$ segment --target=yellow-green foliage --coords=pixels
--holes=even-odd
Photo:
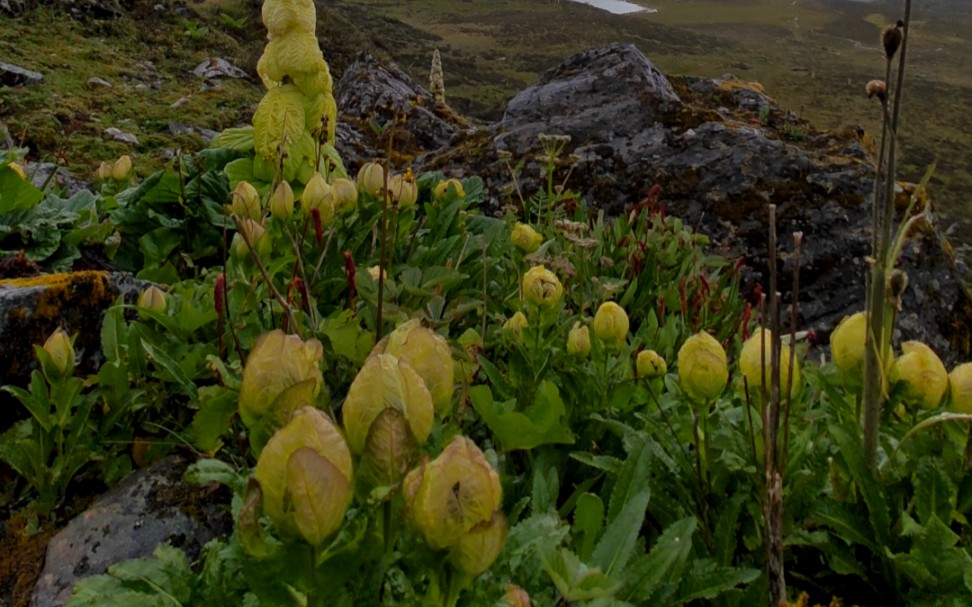
[[[328,66],[321,53],[315,33],[316,21],[316,10],[311,0],[265,0],[262,11],[263,20],[268,30],[268,42],[258,63],[257,70],[268,91],[261,102],[254,116],[254,145],[256,153],[265,160],[274,162],[278,159],[281,145],[288,151],[288,165],[284,170],[286,180],[295,177],[303,181],[310,178],[316,165],[313,141],[324,135],[327,142],[333,144],[336,118],[336,107],[332,92],[332,81]]]

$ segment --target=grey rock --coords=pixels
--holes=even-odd
[[[87,80],[86,85],[90,88],[112,88],[112,84],[106,80],[102,78],[98,77],[92,77]]]
[[[85,189],[90,189],[90,183],[73,177],[67,168],[51,163],[31,163],[28,168],[29,175],[34,186],[40,188],[53,185],[64,197],[70,197]]]
[[[15,16],[21,14],[26,9],[27,5],[26,0],[0,0],[0,12],[8,15]]]
[[[195,559],[204,543],[231,529],[232,521],[227,511],[219,505],[225,498],[217,488],[188,485],[182,478],[188,463],[186,459],[172,456],[131,474],[60,531],[48,544],[45,564],[31,597],[30,607],[62,607],[70,597],[73,584],[84,577],[105,573],[110,565],[128,559],[149,557],[159,544],[166,542],[187,552],[190,559]]]
[[[217,57],[210,57],[201,63],[193,70],[193,74],[198,77],[208,80],[227,78],[234,78],[239,79],[248,78],[248,74],[243,70],[235,66],[225,59]]]
[[[168,132],[176,136],[187,135],[197,135],[207,143],[220,133],[213,130],[175,122],[169,122],[167,125]]]
[[[471,123],[447,107],[437,105],[428,89],[416,84],[398,67],[384,65],[368,53],[360,53],[335,86],[335,100],[339,109],[338,126],[344,124],[350,128],[343,130],[345,139],[339,139],[346,164],[353,166],[383,154],[388,136],[375,133],[372,124],[391,125],[396,122],[394,148],[397,154],[406,157],[414,157],[432,152],[450,144],[456,136],[473,130]]]
[[[169,107],[174,109],[186,104],[189,103],[190,99],[186,97],[181,97],[170,105]]]
[[[104,130],[104,134],[114,140],[134,145],[138,145],[140,140],[133,134],[121,131],[121,130],[115,127],[110,127]]]
[[[33,85],[42,82],[44,78],[43,74],[36,72],[8,63],[0,62],[0,86],[17,87]]]

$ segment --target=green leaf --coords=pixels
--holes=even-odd
[[[591,558],[597,537],[602,527],[604,518],[604,504],[598,495],[590,493],[584,493],[578,498],[574,512],[574,523],[572,529],[572,533],[578,556],[586,561]]]
[[[562,548],[546,552],[542,556],[543,568],[566,601],[584,601],[613,596],[621,587],[621,582],[610,577],[599,568],[588,568],[571,551]]]
[[[650,496],[649,488],[645,487],[626,499],[623,508],[610,522],[592,554],[591,562],[594,566],[599,567],[608,575],[617,575],[622,572],[633,552],[641,527]],[[612,507],[615,500],[612,495]]]
[[[168,372],[174,379],[194,400],[198,399],[198,389],[181,368],[176,361],[163,351],[155,347],[142,337],[141,344],[145,351],[154,361]]]
[[[649,600],[666,584],[671,584],[680,578],[692,548],[692,538],[697,522],[693,516],[681,520],[669,526],[658,539],[651,551],[646,557],[637,560],[625,574],[629,589],[626,596],[627,601],[643,605],[654,604]]]
[[[189,429],[189,433],[195,446],[211,456],[218,451],[222,444],[221,438],[227,434],[232,426],[232,421],[237,411],[237,405],[238,393],[221,386],[207,386],[199,389],[199,408],[195,414]]]
[[[610,497],[607,521],[613,521],[632,498],[636,494],[647,490],[651,471],[651,452],[643,435],[631,435],[632,442],[628,451],[628,456],[619,473]]]
[[[811,518],[819,523],[827,526],[836,531],[838,536],[846,542],[858,544],[877,552],[879,547],[870,536],[863,531],[867,529],[867,522],[860,517],[849,512],[842,506],[834,502],[825,501],[812,511]]]
[[[107,361],[112,362],[118,362],[123,361],[124,352],[122,346],[127,337],[127,326],[124,320],[123,298],[121,296],[105,313],[101,331],[101,347]]]
[[[516,399],[500,403],[494,401],[489,386],[475,386],[470,391],[470,398],[476,410],[496,437],[504,450],[531,449],[544,444],[571,444],[575,439],[567,424],[566,410],[557,388],[552,382],[544,381],[538,387],[534,402],[522,412],[515,411]]]
[[[238,471],[228,464],[220,460],[212,459],[204,459],[191,464],[185,472],[184,477],[187,482],[200,485],[214,482],[229,487],[235,494],[242,495],[245,487],[245,479]]]
[[[693,566],[683,577],[678,592],[673,600],[673,604],[681,604],[696,600],[711,600],[723,593],[742,585],[751,583],[761,575],[761,570],[749,568],[739,568],[719,566],[709,559],[696,561]]]
[[[227,128],[213,138],[209,145],[218,148],[227,148],[239,152],[248,152],[253,150],[253,126],[246,126],[235,128]]]
[[[914,502],[918,518],[923,525],[927,525],[934,516],[943,521],[950,521],[953,508],[952,500],[955,492],[948,478],[942,470],[938,462],[926,457],[919,465],[912,479],[915,488]]]
[[[857,485],[868,509],[870,526],[874,534],[878,545],[883,546],[890,545],[891,522],[888,506],[879,487],[872,470],[865,460],[860,440],[842,427],[832,424],[829,429],[854,481]]]
[[[348,511],[347,517],[339,532],[326,548],[318,552],[316,562],[320,565],[334,558],[353,552],[359,548],[365,537],[368,526],[369,520],[364,511]]]
[[[35,187],[28,181],[23,178],[7,165],[0,167],[0,215],[19,210],[29,209],[37,204],[44,197],[43,192]]]

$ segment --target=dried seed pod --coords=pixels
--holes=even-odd
[[[865,87],[867,93],[869,98],[877,97],[883,104],[887,102],[887,86],[884,81],[875,79],[868,82]]]
[[[883,48],[888,59],[892,59],[903,42],[904,36],[903,29],[904,23],[900,20],[893,26],[888,26],[883,30],[881,38]]]

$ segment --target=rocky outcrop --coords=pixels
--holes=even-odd
[[[228,511],[221,505],[227,498],[219,487],[189,485],[182,478],[188,463],[186,459],[172,456],[164,459],[149,467],[132,473],[54,536],[48,544],[45,563],[31,598],[31,607],[61,607],[70,598],[73,584],[84,577],[105,573],[110,565],[128,559],[150,557],[157,546],[165,541],[186,552],[190,559],[195,559],[207,541],[231,531],[232,521]]]
[[[414,161],[422,169],[440,169],[452,175],[481,175],[486,182],[493,209],[498,209],[511,176],[502,152],[525,164],[518,178],[521,189],[532,192],[540,186],[540,133],[571,136],[565,153],[572,154],[573,170],[568,186],[583,194],[592,207],[616,214],[645,197],[654,184],[660,185],[667,210],[711,237],[714,251],[729,257],[744,257],[748,267],[748,290],[767,280],[768,205],[776,204],[782,247],[790,248],[789,232],[804,233],[800,269],[800,310],[802,328],[812,328],[824,339],[843,316],[864,308],[865,257],[869,252],[870,199],[874,173],[871,139],[862,129],[854,127],[823,133],[774,102],[759,85],[734,79],[666,78],[635,46],[618,44],[581,53],[544,74],[537,83],[512,98],[499,122],[480,129],[451,129],[449,145],[431,149],[447,137],[429,137],[424,125],[407,122],[402,128],[424,153]],[[968,355],[971,331],[972,305],[948,246],[933,226],[927,226],[908,245],[901,265],[911,278],[898,325],[901,339],[920,339],[933,346],[949,364]],[[381,81],[362,87],[358,78],[342,78],[338,88],[339,107],[354,100],[356,113],[367,113],[377,85],[382,91],[417,90],[398,71],[386,70]],[[789,289],[790,263],[780,266],[783,290]]]
[[[34,85],[42,82],[44,78],[43,74],[17,66],[12,64],[0,62],[0,86],[15,87]]]

